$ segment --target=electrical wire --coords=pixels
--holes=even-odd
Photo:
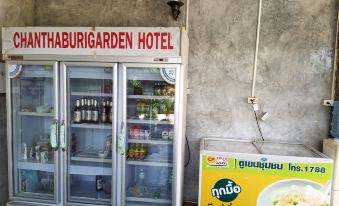
[[[265,140],[262,133],[258,120],[257,114],[255,110],[254,113],[255,117],[259,132],[260,132],[261,137],[262,141],[266,141]]]
[[[186,144],[188,149],[188,159],[186,163],[185,164],[185,168],[189,165],[190,161],[190,149],[188,140],[187,136],[185,136],[186,140]]]

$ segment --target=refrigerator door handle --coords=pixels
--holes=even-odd
[[[122,123],[121,126],[121,132],[118,138],[118,150],[122,156],[123,155],[125,154],[125,142],[126,128],[124,123]]]
[[[53,150],[56,151],[58,150],[58,142],[57,138],[58,126],[58,120],[55,119],[51,126],[50,127],[50,143]]]
[[[66,139],[65,130],[65,121],[62,121],[60,128],[60,146],[63,152],[65,151],[66,145],[66,141],[65,137]]]

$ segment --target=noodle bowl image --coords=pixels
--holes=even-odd
[[[326,194],[321,191],[322,185],[318,183],[309,180],[299,179],[287,179],[289,180],[284,180],[276,182],[266,187],[260,194],[257,200],[257,206],[330,206],[330,195]]]

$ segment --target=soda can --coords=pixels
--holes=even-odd
[[[145,130],[144,129],[140,129],[139,134],[140,136],[138,137],[142,140],[146,139],[145,138]]]
[[[140,129],[139,128],[135,128],[134,131],[134,138],[136,139],[140,139]]]
[[[145,130],[145,139],[148,140],[149,140],[150,136],[150,130],[146,129]]]
[[[132,126],[129,131],[130,137],[130,139],[135,139],[134,133],[134,129]]]

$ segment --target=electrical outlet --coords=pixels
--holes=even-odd
[[[323,104],[322,102],[323,106],[333,106],[334,102],[333,100],[323,100]]]
[[[259,98],[255,97],[248,97],[248,103],[251,104],[257,104],[259,100]]]

